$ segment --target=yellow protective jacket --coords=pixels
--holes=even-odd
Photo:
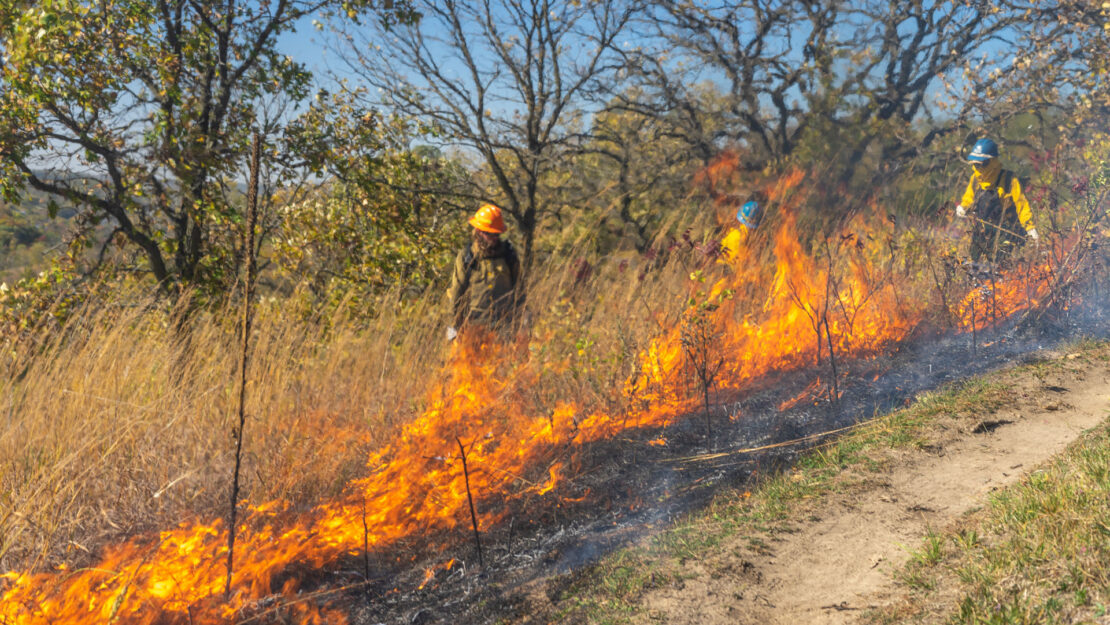
[[[977,192],[994,192],[999,195],[1004,206],[1012,206],[1021,224],[1027,232],[1034,229],[1031,209],[1028,201],[1023,194],[1018,177],[1010,175],[1009,189],[997,188],[996,184],[1002,172],[1001,164],[995,158],[981,173],[977,171],[973,173],[959,205],[969,210],[974,204]]]
[[[723,252],[721,262],[733,262],[739,258],[743,247],[746,243],[749,236],[749,231],[747,227],[743,225],[738,225],[737,227],[731,228],[721,241],[721,247]]]
[[[460,251],[455,260],[451,284],[447,293],[448,303],[453,315],[453,325],[458,328],[467,321],[493,325],[511,322],[512,317],[523,302],[520,261],[509,242],[503,240],[489,256],[483,256],[475,241]]]

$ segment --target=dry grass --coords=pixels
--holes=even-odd
[[[0,522],[0,569],[82,560],[81,554],[114,535],[167,526],[195,514],[210,514],[226,505],[232,449],[236,357],[234,326],[209,313],[196,316],[185,334],[174,329],[169,311],[103,307],[88,309],[67,324],[64,339],[32,361],[22,378],[2,381],[5,425],[0,440],[0,490],[3,494]],[[326,331],[284,316],[277,306],[263,306],[256,327],[245,446],[245,496],[254,503],[275,499],[304,504],[337,491],[359,470],[368,450],[386,440],[393,424],[415,409],[406,399],[418,396],[428,370],[397,377],[396,354],[417,355],[428,333],[400,331],[396,317],[385,314],[369,332],[338,323]]]
[[[234,316],[216,310],[193,314],[185,332],[174,326],[175,312],[137,297],[116,294],[110,303],[91,305],[72,317],[53,342],[0,379],[0,571],[83,564],[98,547],[118,537],[226,512],[233,451],[237,355]],[[416,298],[385,294],[374,319],[358,321],[341,308],[328,319],[309,322],[295,316],[282,301],[263,299],[255,324],[244,449],[243,497],[254,504],[277,499],[305,508],[339,491],[363,471],[369,452],[388,443],[398,427],[422,411],[427,393],[441,372],[450,350],[443,337],[446,318],[440,289]],[[661,235],[655,247],[672,249],[658,257],[627,252],[584,264],[586,241],[572,242],[556,257],[538,259],[529,281],[530,322],[517,330],[519,366],[532,367],[536,383],[514,397],[529,414],[548,414],[558,400],[575,397],[581,410],[619,414],[640,400],[627,392],[628,382],[641,369],[641,354],[652,338],[677,325],[700,286],[689,275],[700,270],[711,278],[731,270],[697,247],[718,235],[714,212],[692,201],[684,211],[675,211],[663,231],[678,233],[673,246]],[[926,270],[933,248],[923,245],[911,253],[903,245],[916,231],[902,227],[898,257],[873,259],[872,285],[899,279],[908,303],[934,300]],[[736,316],[759,308],[762,288],[737,289]],[[760,231],[750,263],[765,264],[771,247]],[[684,242],[678,223],[692,228],[693,240]],[[691,376],[689,392],[695,397],[699,386]]]
[[[175,327],[176,312],[143,296],[114,294],[110,303],[91,304],[72,317],[35,356],[25,357],[0,380],[0,571],[83,564],[99,546],[125,535],[167,527],[189,518],[225,514],[235,445],[237,345],[235,315],[216,310],[194,314],[184,331]],[[442,338],[446,320],[441,291],[437,290],[403,302],[394,293],[382,297],[381,314],[371,321],[357,321],[341,307],[329,320],[306,321],[289,312],[280,300],[263,298],[255,321],[245,434],[243,498],[254,504],[277,499],[305,507],[341,490],[350,479],[363,473],[368,452],[387,444],[397,427],[421,412],[434,377],[440,375],[450,347]],[[578,257],[570,254],[537,270],[530,294],[533,325],[519,330],[518,339],[534,334],[527,360],[543,370],[543,385],[523,399],[542,410],[566,395],[582,398],[586,405],[614,405],[645,341],[661,318],[681,307],[682,296],[649,301],[644,292],[670,283],[680,291],[684,267],[679,254],[645,280],[636,280],[637,262],[622,268],[618,261],[596,265],[585,275]]]

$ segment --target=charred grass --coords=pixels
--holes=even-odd
[[[630,623],[641,613],[643,593],[660,586],[680,586],[694,563],[708,568],[772,549],[778,535],[791,532],[835,497],[865,488],[886,468],[907,452],[936,451],[989,416],[1020,401],[1012,391],[1013,380],[1028,376],[1044,380],[1068,373],[1068,361],[1052,357],[955,383],[938,391],[920,394],[910,406],[871,420],[835,440],[804,453],[789,469],[759,477],[751,490],[730,490],[717,495],[705,509],[688,514],[641,543],[598,562],[587,571],[557,583],[557,617],[571,622]],[[1103,427],[1050,467],[1035,473],[1019,487],[1002,492],[991,500],[991,510],[955,532],[929,531],[899,579],[911,590],[913,599],[888,613],[868,615],[877,623],[902,623],[912,617],[924,622],[993,623],[1044,623],[1066,612],[1095,617],[1105,614],[1110,586],[1104,564],[1110,556],[1110,506],[1110,430]],[[956,579],[967,588],[956,615],[938,609],[932,590]],[[1081,341],[1065,349],[1081,358],[1109,358],[1110,348],[1103,342]],[[726,542],[745,545],[742,553],[720,555],[719,547]]]

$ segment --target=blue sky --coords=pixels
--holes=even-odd
[[[310,70],[319,77],[324,76],[329,70],[340,71],[343,67],[343,62],[333,53],[327,49],[328,41],[332,36],[328,31],[326,26],[321,30],[317,30],[313,23],[313,18],[303,18],[298,24],[296,32],[283,34],[279,40],[278,46],[281,51],[290,56],[295,60],[306,64]]]

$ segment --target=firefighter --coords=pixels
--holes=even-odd
[[[753,231],[758,227],[766,205],[766,198],[763,193],[756,191],[749,198],[738,210],[736,214],[737,225],[731,228],[721,241],[722,250],[726,259],[730,261],[736,260],[740,254],[741,247],[745,245]]]
[[[472,229],[472,242],[457,253],[451,283],[447,293],[449,306],[452,313],[452,325],[447,328],[447,339],[452,341],[466,324],[480,324],[501,332],[510,327],[523,303],[520,261],[511,243],[500,236],[506,231],[500,208],[492,204],[483,204],[468,222]]]
[[[974,170],[961,201],[956,208],[956,215],[960,218],[970,218],[972,222],[972,235],[969,253],[972,262],[1000,263],[1008,260],[1015,250],[1023,246],[1027,238],[1039,243],[1039,237],[1033,222],[1031,208],[1023,193],[1018,179],[1013,172],[1002,168],[997,144],[989,138],[983,138],[976,142],[967,158]]]

